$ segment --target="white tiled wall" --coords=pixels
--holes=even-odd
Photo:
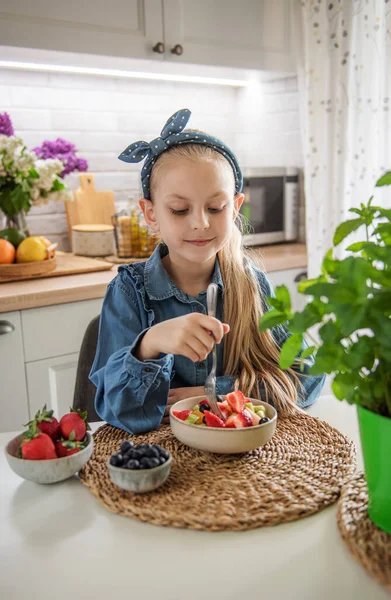
[[[38,145],[44,140],[62,137],[76,144],[80,155],[89,161],[89,172],[94,174],[97,190],[114,190],[118,208],[126,204],[128,196],[138,197],[140,190],[139,177],[140,165],[127,165],[117,159],[118,154],[130,143],[139,139],[151,140],[159,135],[166,119],[179,108],[188,107],[192,112],[190,125],[220,137],[235,150],[243,167],[302,165],[299,125],[298,98],[296,79],[290,78],[240,89],[218,86],[170,83],[155,81],[125,80],[74,75],[21,72],[0,69],[0,112],[6,110],[11,116],[17,135],[21,136],[29,148]],[[60,243],[60,248],[67,249],[67,228],[63,204],[53,203],[31,210],[27,221],[32,234],[43,234]],[[72,189],[78,188],[78,175],[72,174],[65,179]]]

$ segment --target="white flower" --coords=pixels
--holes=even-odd
[[[11,156],[13,155],[17,147],[20,146],[22,149],[24,146],[22,139],[15,136],[7,136],[0,133],[0,152],[5,152]]]
[[[35,163],[35,168],[40,178],[33,180],[33,188],[37,188],[46,192],[50,192],[53,186],[55,180],[57,176],[64,168],[63,164],[60,160],[54,159],[37,159]]]

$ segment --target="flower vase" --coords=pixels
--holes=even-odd
[[[3,229],[16,229],[24,233],[27,238],[30,235],[27,224],[26,219],[26,214],[24,210],[20,210],[11,216],[7,214],[4,215],[5,219],[4,218]]]

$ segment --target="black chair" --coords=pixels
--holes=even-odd
[[[96,392],[96,387],[89,379],[89,375],[95,355],[98,337],[99,325],[99,315],[89,323],[83,338],[78,361],[76,378],[73,402],[73,407],[75,410],[79,409],[88,413],[87,418],[89,422],[99,421],[103,420],[96,413],[94,405],[94,400]]]

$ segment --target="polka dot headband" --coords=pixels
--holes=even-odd
[[[159,155],[170,148],[174,146],[191,143],[192,144],[198,144],[210,147],[224,156],[230,164],[233,170],[235,178],[235,189],[236,193],[242,192],[243,182],[243,176],[237,160],[233,152],[220,140],[207,134],[202,133],[195,131],[184,131],[191,114],[190,110],[186,109],[181,109],[169,118],[162,130],[160,136],[149,143],[144,141],[139,141],[131,144],[120,154],[118,158],[123,161],[129,163],[136,163],[146,159],[141,172],[141,178],[144,197],[150,199],[150,178],[152,169]]]

